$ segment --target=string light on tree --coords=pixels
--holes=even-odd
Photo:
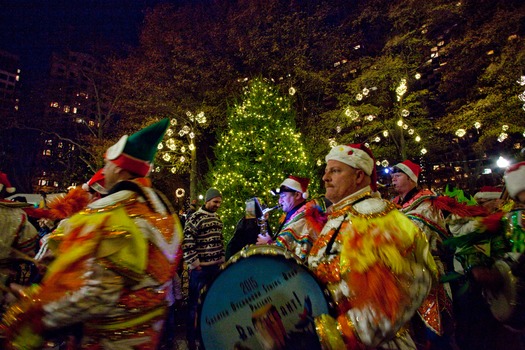
[[[339,136],[344,128],[351,127],[354,131],[354,141],[365,136],[364,140],[354,142],[362,142],[366,144],[374,144],[381,148],[386,144],[395,145],[401,153],[405,152],[404,147],[406,137],[413,142],[420,143],[422,140],[420,136],[407,120],[411,115],[410,109],[404,105],[404,96],[408,91],[407,78],[401,78],[398,85],[394,88],[396,99],[395,107],[392,110],[393,113],[389,113],[383,109],[374,106],[374,102],[371,103],[367,100],[372,96],[371,92],[377,90],[376,85],[371,88],[366,87],[359,89],[357,93],[353,95],[353,104],[349,105],[343,109],[342,117],[337,121],[335,130]],[[379,125],[388,127],[379,131],[373,130]],[[421,146],[419,154],[426,154],[426,149]],[[399,119],[392,121],[389,117],[397,115]],[[332,146],[336,141],[332,138],[328,142]],[[368,136],[366,133],[372,130],[376,131]],[[376,110],[379,113],[369,113]],[[341,138],[347,136],[343,134]],[[412,101],[410,105],[414,105]]]
[[[160,172],[162,168],[166,168],[173,174],[181,174],[189,171],[190,175],[190,193],[191,199],[195,199],[196,191],[196,149],[195,142],[202,129],[207,127],[208,121],[205,115],[202,111],[194,115],[191,111],[187,111],[184,116],[179,119],[174,117],[170,118],[170,126],[167,130],[164,140],[158,146],[158,157],[161,161],[157,163],[156,171]]]

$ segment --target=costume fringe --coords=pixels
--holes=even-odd
[[[55,198],[48,203],[48,208],[23,208],[29,216],[37,218],[45,218],[53,220],[62,220],[75,214],[85,208],[90,203],[90,195],[79,186],[69,191],[66,195]]]

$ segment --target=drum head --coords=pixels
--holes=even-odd
[[[484,293],[493,315],[496,319],[502,322],[505,322],[509,320],[514,312],[517,301],[517,285],[515,276],[512,273],[510,267],[507,262],[500,260],[495,262],[494,266],[499,272],[503,278],[503,284],[497,294],[487,290]]]
[[[202,296],[199,324],[201,333],[202,343],[207,350],[224,349],[320,349],[315,331],[313,317],[329,312],[329,306],[323,290],[311,272],[287,251],[283,248],[272,246],[249,246],[232,257]]]

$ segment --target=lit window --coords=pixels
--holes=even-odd
[[[63,148],[63,143],[61,142],[58,143],[58,148]]]
[[[64,110],[65,113],[69,113],[70,111],[70,107],[67,105],[65,105],[63,110]]]
[[[72,111],[75,115],[77,112],[77,107],[73,107]]]
[[[54,183],[54,187],[58,187],[59,186],[58,182],[55,181]]]

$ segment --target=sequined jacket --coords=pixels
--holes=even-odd
[[[432,282],[432,278],[436,276],[436,266],[430,253],[428,243],[423,233],[404,215],[398,211],[393,203],[371,195],[370,188],[367,187],[333,205],[326,224],[310,252],[308,260],[309,267],[327,288],[336,307],[336,319],[328,315],[321,315],[315,319],[317,333],[325,349],[359,349],[367,347],[379,348],[415,349],[415,345],[404,326],[410,320],[429,292]]]
[[[290,217],[288,221],[284,222],[275,240],[275,244],[285,248],[297,255],[301,260],[305,260],[314,242],[317,238],[325,222],[326,222],[324,201],[320,200],[313,200],[306,203],[302,206]]]
[[[4,317],[2,326],[11,347],[17,349],[40,349],[44,332],[81,322],[84,326],[83,349],[156,349],[160,330],[167,310],[166,292],[176,268],[176,255],[182,236],[180,224],[177,217],[171,214],[145,179],[137,179],[141,191],[123,190],[109,195],[92,203],[84,210],[76,214],[60,225],[61,229],[52,233],[55,242],[61,241],[55,253],[56,258],[50,265],[41,284],[25,291],[25,297],[7,311]]]
[[[437,194],[428,189],[418,190],[411,199],[399,206],[399,210],[407,215],[425,234],[430,244],[431,252],[436,262],[438,269],[439,277],[444,276],[452,266],[445,266],[448,260],[443,245],[443,241],[450,237],[442,211],[433,204],[432,199],[437,197]],[[440,336],[444,334],[445,329],[443,319],[444,316],[452,320],[452,293],[448,283],[435,283],[427,298],[417,312],[428,329]],[[392,201],[398,205],[400,197],[395,197]]]

